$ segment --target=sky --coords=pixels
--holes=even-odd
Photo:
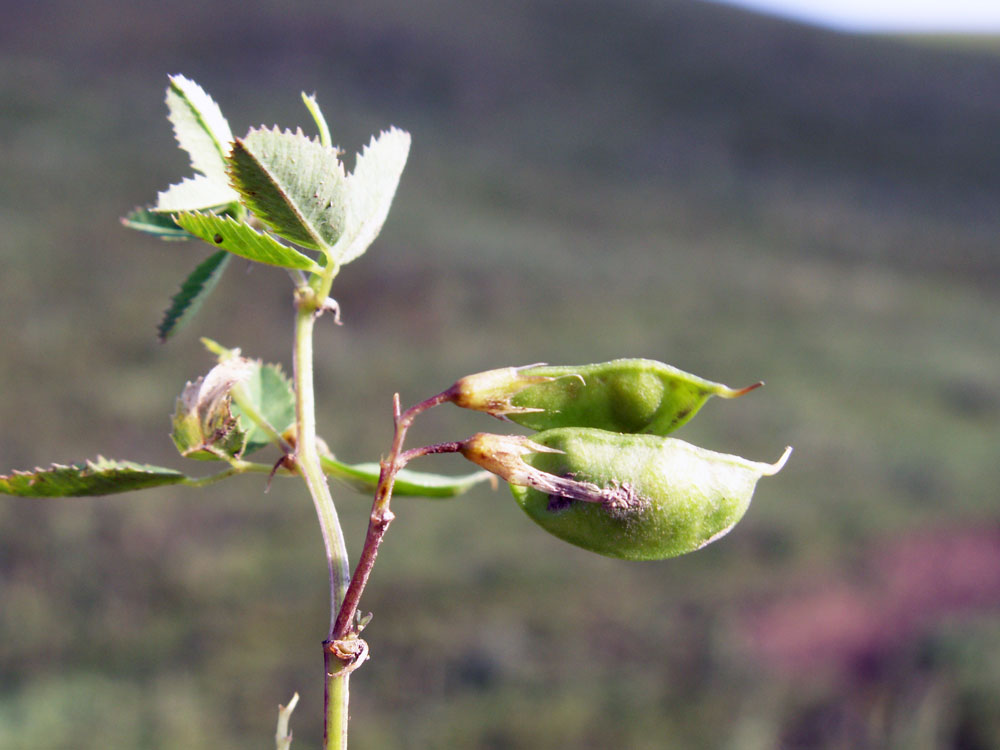
[[[1000,33],[1000,0],[717,0],[717,1],[843,30],[889,32],[961,32]]]

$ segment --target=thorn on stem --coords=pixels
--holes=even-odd
[[[294,471],[296,467],[294,456],[286,454],[279,458],[270,471],[265,488],[265,493],[268,493],[271,487],[272,481],[279,469],[284,468],[290,471]]]

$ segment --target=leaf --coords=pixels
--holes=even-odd
[[[345,231],[331,253],[332,261],[344,265],[362,255],[375,240],[386,219],[408,156],[411,139],[409,133],[393,127],[372,139],[369,145],[358,155],[354,171],[347,178],[347,214]]]
[[[166,311],[157,329],[158,339],[163,342],[193,318],[206,298],[216,286],[232,255],[223,249],[210,256],[196,267],[182,284],[179,292],[172,297],[170,305]],[[185,236],[192,236],[185,232]]]
[[[169,214],[160,213],[143,208],[135,208],[120,220],[124,226],[153,235],[165,240],[188,240],[194,237],[177,225]]]
[[[233,391],[234,401],[233,414],[241,418],[241,426],[246,430],[247,436],[244,456],[273,442],[273,437],[256,423],[262,420],[280,435],[295,424],[295,397],[291,382],[277,364],[265,364],[258,360],[252,363],[253,367],[250,373]]]
[[[188,480],[184,474],[171,469],[125,461],[109,460],[99,456],[96,460],[69,465],[54,464],[48,469],[37,468],[32,472],[15,471],[10,475],[0,476],[0,493],[29,497],[73,497],[106,495],[179,483]]]
[[[418,496],[436,498],[447,498],[462,494],[478,484],[491,479],[491,473],[482,471],[460,476],[450,476],[403,469],[397,475],[394,487],[394,496]],[[328,456],[321,456],[321,462],[324,472],[361,492],[373,492],[379,479],[380,468],[378,463],[346,464]]]
[[[198,84],[182,75],[169,76],[170,82],[166,92],[166,101],[169,112],[168,116],[179,144],[190,155],[192,167],[218,185],[226,186],[228,182],[225,172],[225,158],[228,154],[233,137],[228,123],[217,104]],[[203,206],[193,206],[185,208],[199,208]]]
[[[334,245],[343,232],[345,216],[345,175],[336,150],[306,137],[300,130],[294,133],[275,130],[251,130],[245,138],[236,140],[228,160],[232,184],[241,195],[247,206],[279,236],[307,248],[327,251]]]
[[[281,267],[316,272],[321,268],[314,260],[292,248],[282,244],[269,235],[257,231],[245,222],[212,214],[193,212],[182,212],[175,217],[175,221],[183,228],[198,237],[229,252],[253,261]]]
[[[239,199],[237,193],[225,182],[220,183],[213,178],[197,175],[191,178],[185,178],[179,183],[172,185],[166,190],[158,193],[157,203],[153,210],[163,213],[172,213],[226,207]]]
[[[394,495],[403,496],[415,496],[441,498],[453,497],[464,493],[474,486],[486,481],[493,481],[490,472],[476,472],[460,476],[452,476],[402,469],[397,474],[394,486]],[[360,464],[354,468],[369,466],[375,468],[377,464]]]
[[[234,357],[217,365],[206,375],[188,383],[176,403],[171,436],[179,452],[186,457],[204,460],[221,460],[242,455],[246,442],[246,434],[231,409],[231,391],[236,385],[249,377],[253,368],[253,363],[241,357]]]

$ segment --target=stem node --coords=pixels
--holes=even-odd
[[[328,677],[341,676],[348,674],[362,665],[369,658],[369,647],[366,641],[354,635],[346,638],[324,641],[324,653],[328,656],[326,663]]]

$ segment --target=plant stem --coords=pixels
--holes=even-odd
[[[380,475],[374,498],[364,545],[360,557],[333,628],[333,640],[341,640],[353,635],[355,614],[375,561],[380,544],[394,516],[389,507],[396,475],[412,458],[433,453],[454,452],[459,449],[459,443],[447,443],[414,449],[403,453],[402,446],[407,432],[415,417],[432,407],[449,400],[448,390],[417,404],[401,414],[398,393],[394,397],[394,439],[389,457],[381,462]]]
[[[335,617],[344,598],[350,577],[346,547],[336,511],[321,464],[317,447],[313,379],[313,333],[318,307],[309,287],[297,289],[294,349],[294,378],[296,398],[296,463],[313,499],[321,529],[329,569],[331,614],[330,625],[324,645],[325,687],[324,695],[325,713],[324,748],[328,750],[345,749],[347,745],[348,691],[349,670],[343,670],[344,662],[334,663],[330,648]]]
[[[329,642],[324,642],[324,668],[325,674],[324,697],[324,731],[323,746],[324,750],[346,750],[348,737],[349,676],[351,671],[342,671],[343,663],[331,652]]]
[[[315,318],[312,310],[299,308],[296,318],[294,364],[294,374],[296,397],[296,462],[314,501],[326,551],[330,578],[331,608],[331,626],[327,636],[332,634],[334,616],[345,593],[350,576],[345,542],[317,449],[314,399],[312,337]]]

